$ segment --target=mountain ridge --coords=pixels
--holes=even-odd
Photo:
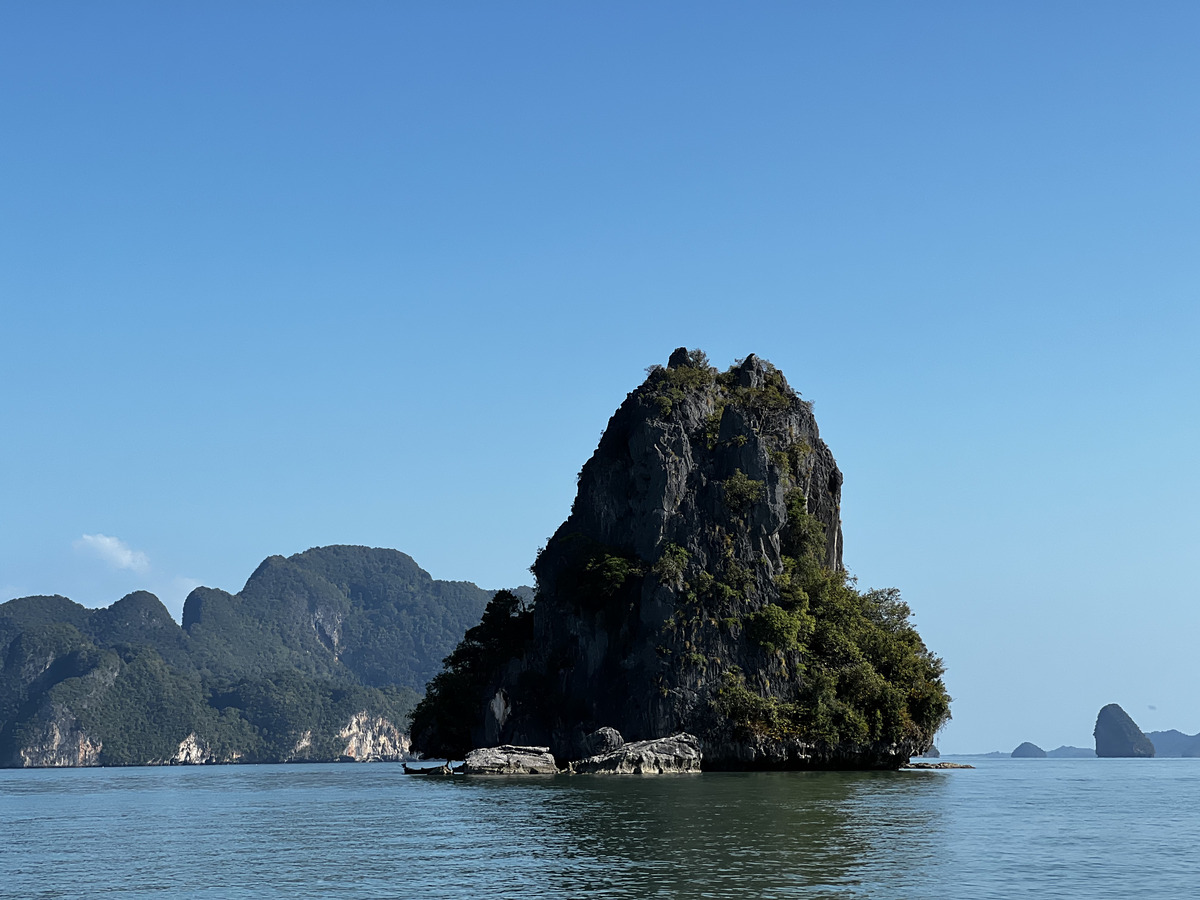
[[[432,672],[495,594],[467,582],[438,582],[399,550],[335,545],[262,560],[238,594],[201,586],[190,593],[178,624],[154,594],[136,590],[107,607],[90,609],[59,595],[18,598],[0,605],[0,766],[129,765],[175,762],[285,761],[293,759],[400,758],[407,754],[407,715]]]

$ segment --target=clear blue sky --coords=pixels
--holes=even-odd
[[[940,740],[947,752],[1088,743],[1099,706],[1119,701],[1144,729],[1200,730],[1193,661],[1200,628],[1200,473],[1200,52],[1200,5],[1111,3],[104,3],[5,3],[0,27],[0,594],[61,593],[94,607],[148,587],[176,613],[194,583],[238,590],[262,557],[336,542],[399,548],[437,576],[499,587],[528,581],[527,565],[570,509],[576,476],[617,404],[677,345],[703,348],[722,367],[751,351],[774,361],[809,400],[844,473],[845,560],[864,586],[900,586],[929,645],[946,660],[955,718]]]

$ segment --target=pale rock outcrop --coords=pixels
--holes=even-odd
[[[554,758],[548,747],[538,747],[504,745],[496,747],[477,749],[470,752],[458,770],[461,774],[474,775],[534,775],[555,774],[559,771]]]
[[[697,738],[689,734],[681,733],[669,737],[637,742],[625,743],[618,748],[607,753],[570,763],[568,769],[573,774],[652,774],[697,773],[701,772],[702,752]]]
[[[355,715],[339,734],[339,738],[347,741],[342,755],[361,762],[370,761],[399,761],[411,758],[409,736],[403,733],[390,721],[380,716],[372,716],[365,711]]]
[[[170,760],[171,764],[182,765],[198,765],[216,762],[215,757],[208,743],[200,738],[193,732],[180,742],[177,752]]]
[[[237,763],[242,761],[244,755],[236,750],[220,756],[216,753],[208,742],[193,732],[181,741],[175,755],[165,762],[172,765],[203,765]],[[160,760],[149,764],[162,764]]]
[[[288,758],[289,761],[297,759],[309,749],[312,745],[312,731],[310,729],[303,732],[297,740]]]
[[[64,711],[60,710],[45,722],[35,737],[18,750],[19,765],[23,767],[72,767],[97,765],[103,745],[101,741],[90,736],[82,729],[75,717]]]

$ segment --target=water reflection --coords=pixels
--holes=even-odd
[[[503,828],[516,794],[535,808],[544,838],[556,834],[557,848],[543,847],[559,856],[564,865],[545,867],[543,887],[560,896],[825,897],[865,895],[882,883],[898,886],[926,880],[940,858],[933,844],[941,806],[936,796],[945,780],[906,773],[712,773],[701,776],[585,778],[471,783],[467,788],[485,815],[485,827]]]
[[[432,780],[403,776],[399,766],[298,766],[0,772],[0,898],[114,895],[123,897],[458,898],[667,897],[737,898],[927,896],[942,864],[935,842],[945,841],[948,779],[941,773],[776,773],[649,777],[578,777]]]
[[[963,772],[719,774],[697,776],[431,780],[404,776],[398,764],[28,771],[0,769],[0,900],[61,897],[176,898],[337,898],[341,900],[607,897],[806,898],[847,897],[997,900],[1026,896],[1090,899],[1193,896],[1200,877],[1200,780],[1197,760],[997,760]]]

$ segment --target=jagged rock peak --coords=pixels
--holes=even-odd
[[[664,366],[654,365],[611,417],[597,448],[581,471],[572,510],[533,563],[538,593],[532,608],[498,595],[435,679],[413,717],[414,746],[431,756],[457,758],[475,747],[509,744],[548,746],[561,763],[595,755],[591,735],[604,726],[637,743],[687,731],[703,744],[705,765],[714,768],[896,767],[927,748],[949,713],[940,660],[930,654],[908,622],[909,610],[893,589],[859,593],[843,569],[840,512],[842,474],[819,432],[810,407],[771,363],[751,354],[720,373],[701,351],[677,348]]]
[[[1147,758],[1155,756],[1155,747],[1148,737],[1144,734],[1129,715],[1116,702],[1105,706],[1099,711],[1094,731],[1096,756],[1109,758],[1120,757],[1132,757]]]
[[[653,562],[672,543],[694,552],[702,548],[684,544],[700,518],[712,519],[726,534],[748,530],[747,555],[767,555],[778,569],[781,552],[778,541],[792,503],[824,530],[824,564],[842,568],[841,489],[843,478],[831,451],[821,438],[810,405],[791,388],[779,369],[751,353],[723,374],[710,366],[703,351],[678,348],[671,354],[667,367],[651,366],[646,381],[628,397],[611,419],[593,458],[583,467],[572,517],[559,532],[575,531]]]

